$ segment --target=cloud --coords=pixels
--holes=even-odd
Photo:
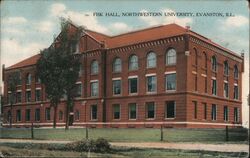
[[[111,32],[113,34],[127,32],[133,29],[125,23],[121,22],[114,22],[116,23],[112,23],[108,28],[110,33]]]
[[[45,33],[51,33],[53,29],[53,25],[55,25],[50,21],[42,21],[36,24],[35,25],[38,30],[39,31]]]
[[[224,22],[225,25],[229,27],[240,27],[246,25],[248,25],[249,21],[248,18],[241,15],[237,15],[237,16],[227,18]]]
[[[21,30],[16,28],[10,27],[6,27],[1,30],[1,31],[3,31],[1,32],[9,36],[23,36],[26,34]]]
[[[160,25],[161,23],[161,25],[166,24],[175,23],[184,27],[188,25],[192,24],[193,21],[192,18],[187,17],[183,18],[180,18],[176,16],[166,16],[168,17],[162,16],[155,17],[147,16],[142,16],[138,18],[140,19],[140,20],[144,22],[150,26],[156,25]],[[175,13],[175,11],[167,8],[166,9],[162,9],[161,12],[168,12]],[[146,10],[142,10],[139,12],[149,12]]]
[[[57,4],[53,4],[51,7],[51,14],[54,16],[61,16],[62,13],[66,10],[66,6],[65,5],[60,3],[55,3]]]
[[[7,24],[5,25],[9,24],[11,25],[18,24],[22,24],[28,22],[26,21],[28,20],[23,17],[7,17],[9,18],[5,18],[2,20],[3,24]]]

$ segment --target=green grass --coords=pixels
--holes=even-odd
[[[188,150],[163,149],[150,149],[128,148],[122,148],[120,147],[112,148],[110,152],[102,153],[85,152],[81,152],[63,151],[64,144],[42,144],[22,143],[0,143],[0,152],[5,156],[15,157],[28,156],[32,156],[55,157],[86,157],[89,155],[92,157],[109,157],[113,158],[118,157],[123,157],[127,158],[129,157],[134,158],[138,158],[167,157],[173,158],[182,157],[194,158],[205,157],[213,158],[216,157],[246,157],[248,153],[236,153],[224,152],[204,151],[198,150],[194,151]]]
[[[141,129],[117,129],[111,128],[95,129],[88,129],[89,138],[96,139],[100,137],[104,138],[112,142],[156,142],[160,141],[160,129],[147,128]],[[225,129],[164,129],[163,136],[165,142],[197,142],[210,143],[215,142],[219,143],[221,142],[225,142]],[[69,129],[67,132],[63,129],[34,129],[34,135],[35,139],[52,140],[80,140],[86,137],[86,130],[83,128],[79,129]],[[31,133],[30,129],[1,129],[0,134],[1,138],[31,138]],[[247,130],[239,129],[233,129],[235,130],[230,130],[229,135],[229,142],[233,142],[237,143],[247,141]]]

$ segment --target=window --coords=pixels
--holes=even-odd
[[[26,102],[31,102],[31,92],[32,91],[28,90],[26,92]]]
[[[156,92],[156,76],[147,76],[147,92]]]
[[[215,104],[212,104],[211,118],[212,120],[216,120],[217,118],[216,119],[217,115],[217,108]]]
[[[129,57],[129,70],[137,70],[138,68],[138,57],[135,55],[133,55]]]
[[[7,118],[8,122],[11,122],[12,117],[10,109],[7,113]]]
[[[211,65],[212,63],[211,67],[212,65],[212,70],[215,71],[217,71],[217,61],[215,56],[214,55],[211,59]]]
[[[166,103],[165,114],[165,118],[175,118],[175,101],[167,101]]]
[[[197,91],[198,91],[198,80],[197,82],[198,78],[197,80],[197,74],[193,74],[194,78],[194,90]]]
[[[192,65],[197,66],[198,64],[198,57],[197,50],[195,48],[194,51],[192,58],[193,58]]]
[[[83,73],[83,65],[81,64],[79,64],[79,77],[81,77]]]
[[[77,41],[72,41],[72,43],[70,45],[70,52],[73,53],[78,53],[79,51],[79,45]]]
[[[63,113],[60,109],[59,114],[59,120],[63,120]]]
[[[234,110],[234,122],[239,122],[239,108],[235,107]]]
[[[228,106],[224,106],[224,121],[228,121]]]
[[[8,92],[7,96],[8,104],[11,104],[12,102],[12,93],[10,92]]]
[[[224,97],[228,98],[229,96],[228,86],[228,82],[224,82]]]
[[[136,103],[130,103],[129,106],[129,119],[136,119],[137,117],[137,107]]]
[[[228,61],[224,61],[224,75],[228,76],[229,74],[229,70]]]
[[[166,65],[175,65],[176,63],[176,53],[175,49],[169,49],[166,54]]]
[[[41,101],[41,89],[36,89],[35,94],[35,100],[37,101]]]
[[[121,80],[115,80],[111,81],[113,82],[113,95],[120,95],[121,93]]]
[[[234,85],[234,99],[239,99],[239,96],[238,85]]]
[[[138,85],[137,78],[129,78],[129,93],[131,94],[139,92],[138,91],[137,86],[138,86],[137,83]]]
[[[82,95],[82,84],[81,83],[77,83],[75,89],[76,90],[75,93],[75,97],[81,97]]]
[[[16,111],[16,121],[19,122],[21,121],[21,110],[20,109]]]
[[[17,103],[21,103],[22,96],[22,92],[17,92],[16,95],[16,101]]]
[[[113,62],[113,72],[121,72],[122,65],[121,60],[120,58],[115,58]]]
[[[113,118],[116,119],[120,119],[120,105],[118,104],[114,104],[113,107]]]
[[[166,74],[166,86],[165,84],[166,87],[167,92],[169,90],[176,90],[176,73],[172,73],[170,74]]]
[[[208,76],[204,77],[204,81],[205,83],[204,82],[205,88],[205,93],[207,93],[207,77]]]
[[[29,85],[31,84],[31,79],[32,81],[31,74],[29,72],[26,76],[26,84]]]
[[[35,110],[35,121],[40,121],[40,109],[38,108],[36,109]]]
[[[197,102],[195,101],[193,101],[194,111],[194,119],[197,119]]]
[[[155,117],[155,106],[154,102],[150,102],[146,103],[146,104],[147,118],[150,119],[154,119]]]
[[[22,81],[21,74],[22,73],[18,72],[18,78],[17,85],[22,85]]]
[[[206,70],[207,68],[207,56],[205,52],[203,52],[203,66]]]
[[[91,120],[97,120],[97,105],[92,105],[91,108]]]
[[[150,52],[149,54],[148,52],[147,59],[147,68],[151,68],[156,67],[156,60],[157,62],[156,58],[156,54],[154,52]]]
[[[45,118],[48,122],[50,119],[50,108],[46,108],[45,111]]]
[[[80,120],[80,114],[79,110],[76,110],[75,113],[75,120]]]
[[[91,96],[93,97],[97,97],[98,95],[99,90],[98,87],[98,81],[94,81],[96,82],[91,82]]]
[[[93,60],[95,61],[92,61],[91,66],[91,74],[98,74],[98,64],[97,60]]]
[[[25,119],[26,121],[30,121],[30,109],[26,109],[25,115]]]
[[[37,76],[35,76],[35,79],[36,83],[41,83],[41,79]]]
[[[217,83],[216,79],[212,79],[212,94],[215,95],[217,94]]]
[[[206,121],[207,117],[207,104],[205,103],[203,103],[204,114],[204,118]]]
[[[236,64],[234,67],[234,78],[237,79],[238,79],[239,75],[238,68]]]

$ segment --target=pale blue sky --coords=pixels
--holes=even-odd
[[[158,0],[136,1],[129,0],[121,2],[121,1],[110,0],[103,1],[99,0],[93,1],[68,0],[32,1],[27,0],[25,1],[6,0],[1,3],[1,64],[9,66],[21,60],[38,53],[40,49],[46,48],[51,44],[54,35],[59,34],[60,28],[58,17],[70,17],[74,24],[83,25],[90,29],[112,35],[160,24],[166,24],[174,22],[183,26],[190,25],[192,30],[209,38],[221,45],[237,53],[244,51],[246,58],[246,63],[249,63],[249,12],[246,0],[242,0],[232,1],[228,0],[218,1],[214,0],[210,1],[201,1],[197,0],[185,1],[162,1]],[[96,17],[92,16],[92,12],[141,12],[139,11],[158,12],[190,12],[194,13],[199,12],[220,12],[224,13],[229,12],[235,15],[235,17],[147,17]],[[249,90],[245,88],[249,84],[247,66],[246,64],[246,71],[244,74],[243,98]],[[84,16],[87,12],[90,16]]]

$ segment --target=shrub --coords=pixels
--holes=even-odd
[[[69,143],[65,145],[65,150],[81,152],[86,152],[90,151],[95,152],[108,152],[110,150],[110,146],[109,142],[105,139],[101,138],[97,139],[96,141],[91,139],[87,140],[89,139],[73,142],[74,143]]]

